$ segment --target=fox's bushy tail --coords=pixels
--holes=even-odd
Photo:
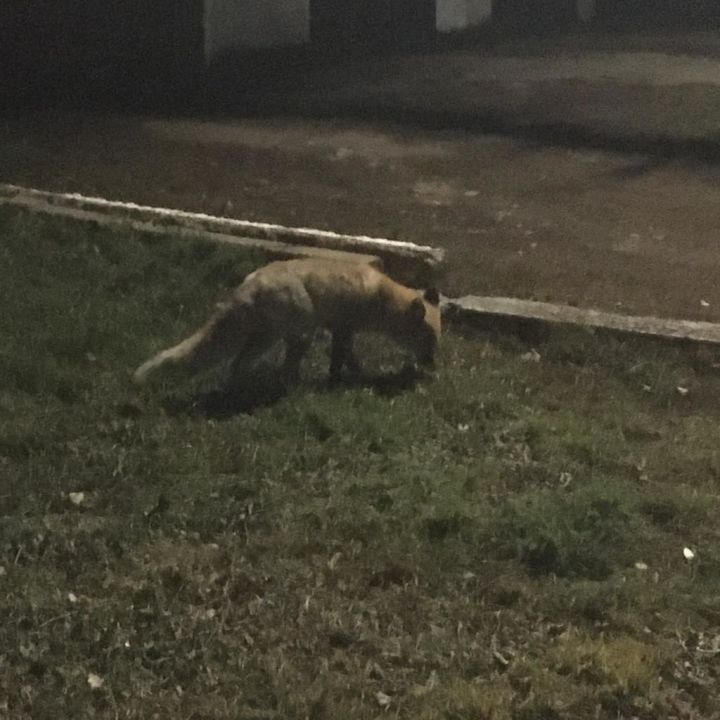
[[[164,368],[175,366],[184,366],[195,369],[212,364],[238,351],[241,329],[238,314],[232,306],[222,306],[220,310],[204,325],[196,332],[176,345],[161,351],[141,365],[133,374],[133,381],[137,384],[144,384],[151,375]]]

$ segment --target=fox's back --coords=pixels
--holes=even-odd
[[[362,320],[369,321],[378,312],[381,299],[381,288],[388,279],[379,271],[364,263],[309,259],[274,262],[250,274],[235,293],[235,299],[240,302],[249,303],[264,316],[272,315],[290,321],[298,314],[312,316],[315,323],[330,326],[340,323],[354,323]]]

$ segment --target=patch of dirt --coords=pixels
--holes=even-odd
[[[357,128],[346,126],[332,126],[327,123],[309,121],[301,123],[278,119],[261,121],[245,120],[240,122],[201,120],[173,121],[150,119],[142,124],[151,134],[163,139],[194,144],[223,145],[264,150],[291,148],[294,152],[327,153],[327,157],[342,160],[357,157],[373,162],[409,158],[440,157],[447,153],[451,143],[429,138],[424,142],[417,139],[407,141],[399,135],[375,130],[369,127]]]

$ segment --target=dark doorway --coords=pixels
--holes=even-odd
[[[311,41],[316,47],[340,49],[348,47],[356,47],[387,50],[422,46],[433,41],[435,34],[435,0],[310,0]]]
[[[493,11],[493,21],[501,29],[517,33],[538,34],[567,30],[575,26],[578,21],[576,5],[576,0],[496,0]]]
[[[10,69],[6,74],[10,82],[3,88],[17,104],[56,101],[74,104],[96,100],[118,102],[150,99],[161,103],[173,97],[181,97],[191,89],[193,80],[203,68],[202,0],[100,0],[56,0],[52,4],[42,0],[26,0],[0,10],[0,65]]]
[[[113,92],[127,98],[155,98],[162,100],[181,95],[191,89],[192,81],[203,67],[202,3],[197,0],[156,0],[150,3],[139,0],[107,0],[90,2],[85,0],[83,61],[96,67],[96,89],[113,88]]]

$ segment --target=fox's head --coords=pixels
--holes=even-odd
[[[441,317],[438,291],[434,288],[423,291],[419,291],[416,297],[409,303],[404,312],[404,317],[398,340],[415,354],[419,364],[428,367],[433,367],[435,354],[440,339],[441,327]]]

